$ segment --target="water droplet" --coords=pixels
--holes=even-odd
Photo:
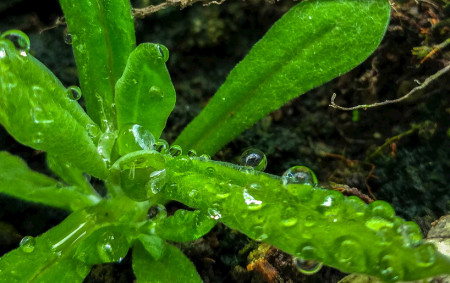
[[[436,257],[436,249],[434,245],[430,243],[426,243],[422,245],[417,247],[414,252],[418,265],[422,267],[428,267],[432,265],[435,261]]]
[[[92,123],[86,125],[86,130],[91,139],[95,139],[99,138],[99,137],[101,133],[100,129],[96,124]]]
[[[124,155],[128,153],[140,150],[152,150],[155,143],[155,139],[151,132],[142,126],[135,124],[126,124],[121,127],[119,133],[117,141],[118,149],[120,155]]]
[[[297,257],[307,260],[307,259],[314,260],[320,260],[324,258],[324,254],[323,250],[319,247],[314,246],[312,243],[308,242],[301,244],[298,249],[297,247],[296,253]]]
[[[147,196],[150,198],[151,194],[156,194],[160,192],[165,183],[166,172],[164,168],[163,170],[155,171],[150,174],[149,179],[149,180],[146,185],[147,192]]]
[[[81,89],[77,86],[71,86],[66,89],[66,91],[67,97],[71,100],[77,101],[81,98],[82,94]]]
[[[421,231],[419,227],[416,223],[411,221],[408,221],[402,224],[401,224],[397,230],[402,236],[403,240],[403,245],[407,247],[415,247],[419,245],[422,241],[423,237]]]
[[[11,41],[22,56],[26,56],[30,49],[30,41],[27,35],[21,31],[19,30],[9,30],[1,34],[0,38],[2,38],[7,39]]]
[[[359,197],[354,196],[350,196],[345,199],[346,204],[347,203],[351,205],[349,206],[353,208],[353,210],[348,213],[349,215],[361,217],[362,216],[364,216],[365,212],[367,206],[365,202],[360,199]]]
[[[200,155],[199,160],[204,161],[209,161],[211,159],[209,155],[205,154],[201,154],[203,155]]]
[[[33,135],[32,140],[33,143],[37,145],[42,143],[43,141],[43,133],[41,132],[37,132],[37,133]]]
[[[155,144],[154,147],[155,150],[163,154],[167,153],[169,146],[167,142],[163,139],[159,139]]]
[[[159,51],[164,62],[168,62],[167,61],[169,58],[169,51],[166,46],[165,46],[161,44],[157,44]]]
[[[352,239],[351,237],[342,237],[337,239],[334,246],[336,247],[335,256],[337,261],[349,268],[355,268],[357,267],[361,269],[365,269],[365,258],[363,250],[361,246],[356,239]]]
[[[67,33],[64,38],[64,42],[69,45],[71,45],[73,40],[73,37],[71,33]]]
[[[165,219],[167,216],[167,211],[165,206],[161,204],[156,204],[151,207],[150,208],[147,215],[148,215],[148,218],[154,220],[154,221],[159,220]]]
[[[214,167],[207,167],[205,171],[205,175],[211,177],[215,175],[216,171]]]
[[[395,215],[395,211],[394,210],[390,204],[384,201],[374,201],[368,205],[372,217],[377,217],[382,218],[388,220],[392,220]]]
[[[379,267],[381,275],[381,279],[386,280],[384,281],[394,282],[399,280],[404,277],[403,276],[404,271],[402,267],[402,263],[393,255],[387,254],[381,256]]]
[[[54,122],[53,118],[49,115],[49,113],[43,110],[40,106],[37,106],[32,109],[32,116],[35,124],[49,124]]]
[[[187,154],[188,157],[196,157],[197,156],[197,152],[194,150],[192,149],[188,151]]]
[[[109,163],[111,159],[111,155],[114,144],[117,137],[117,131],[107,131],[100,135],[100,136],[97,147],[97,150],[100,155],[104,161],[104,162]]]
[[[322,268],[323,264],[319,262],[317,262],[313,260],[304,260],[300,258],[297,257],[293,259],[295,265],[298,271],[306,275],[311,275],[316,273]]]
[[[315,186],[318,184],[317,179],[313,171],[307,167],[303,166],[295,166],[285,171],[281,178],[282,180],[283,185],[286,186],[289,184],[298,184]]]
[[[217,209],[213,208],[208,208],[207,213],[210,218],[217,221],[218,220],[222,217],[220,212]]]
[[[126,239],[124,235],[120,233],[111,231],[107,231],[101,236],[101,240],[97,244],[97,251],[100,258],[104,263],[113,262],[120,262],[126,254],[128,250],[128,244]]]
[[[34,86],[32,87],[33,91],[33,97],[36,99],[42,99],[43,96],[44,98],[44,89],[38,86]]]
[[[159,87],[155,86],[151,86],[149,89],[149,95],[153,97],[160,98],[164,98],[164,94],[163,92]]]
[[[261,200],[258,200],[249,193],[247,189],[244,189],[243,192],[244,201],[245,201],[248,210],[253,211],[259,210],[262,208],[263,204]]]
[[[176,157],[182,155],[182,149],[181,147],[177,145],[174,145],[169,148],[169,154],[174,157]]]
[[[244,166],[248,166],[258,171],[264,171],[267,166],[267,159],[265,154],[261,151],[257,149],[250,148],[250,149],[245,150],[240,157],[239,160],[240,165]]]
[[[26,253],[30,253],[34,251],[36,243],[36,242],[35,238],[31,236],[26,236],[22,238],[19,245],[21,250]]]
[[[298,222],[296,210],[294,207],[290,206],[286,206],[281,212],[281,224],[286,227],[291,227],[297,224]]]
[[[311,227],[315,225],[316,223],[316,221],[313,215],[307,215],[305,218],[305,219],[304,223],[303,223],[305,227]]]

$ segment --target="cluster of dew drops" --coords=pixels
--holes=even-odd
[[[127,128],[127,132],[131,129],[140,132],[134,134],[136,141],[142,149],[152,149],[164,154],[168,154],[174,157],[182,155],[182,148],[177,145],[169,146],[168,142],[163,139],[158,139],[156,142],[154,138],[150,133],[143,133],[144,130],[138,125]],[[283,174],[281,178],[283,185],[294,184],[302,184],[317,185],[317,181],[313,173],[309,168],[302,166],[294,166],[289,169]],[[238,161],[239,165],[250,168],[257,171],[264,171],[267,166],[267,160],[266,156],[261,150],[250,148],[243,152]],[[0,38],[7,39],[14,43],[15,46],[21,56],[27,56],[30,49],[30,41],[27,35],[18,30],[11,30],[1,34]],[[296,267],[299,271],[305,274],[313,274],[320,270],[323,264],[310,260],[303,260],[295,256],[293,260]],[[25,236],[20,242],[20,247],[23,252],[30,253],[34,251],[36,242],[35,238],[31,236]],[[78,101],[82,96],[82,92],[78,86],[71,86],[66,89],[67,98],[73,101]],[[33,110],[33,116],[35,123],[49,123],[54,122],[42,116],[43,112],[42,107],[36,106]],[[196,151],[192,149],[185,154],[189,157],[197,157]],[[65,40],[67,44],[72,44],[72,34],[67,34]],[[203,154],[199,156],[200,160],[206,161],[210,160],[209,155]],[[5,50],[0,50],[0,60],[6,56]],[[37,92],[44,91],[38,87],[32,87]],[[160,52],[164,54],[167,52]]]
[[[21,57],[27,57],[29,53],[30,49],[30,40],[26,34],[19,30],[8,30],[0,35],[0,39],[5,39],[11,41]],[[50,124],[54,122],[54,119],[47,112],[44,105],[35,105],[31,111],[31,117],[34,123],[42,125]],[[65,93],[67,97],[70,101],[78,101],[82,96],[81,89],[77,86],[70,86],[66,88]],[[45,90],[41,87],[37,85],[32,86],[33,96],[38,101],[44,95]],[[39,131],[33,139],[33,142],[37,144],[41,143],[43,134]],[[0,60],[8,57],[10,55],[7,54],[5,49],[0,49]],[[13,82],[10,82],[12,87]],[[11,86],[11,91],[13,91]]]

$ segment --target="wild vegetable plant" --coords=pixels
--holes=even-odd
[[[193,264],[180,250],[168,242],[192,241],[203,236],[219,221],[255,240],[267,242],[295,256],[301,261],[311,260],[338,268],[343,271],[374,275],[388,282],[418,279],[448,272],[450,268],[450,259],[437,252],[434,246],[423,241],[419,227],[398,217],[388,203],[379,200],[367,205],[357,197],[345,197],[338,192],[320,188],[312,171],[302,166],[291,167],[280,177],[264,173],[266,158],[261,152],[251,151],[244,154],[241,165],[213,161],[209,157],[256,121],[293,98],[352,69],[369,56],[381,41],[389,20],[390,6],[388,0],[313,0],[300,2],[281,18],[234,69],[200,115],[190,123],[171,147],[160,136],[175,102],[175,91],[165,64],[169,56],[167,48],[160,44],[144,43],[136,46],[131,6],[128,0],[60,0],[70,32],[81,86],[66,87],[41,63],[29,53],[30,43],[25,33],[15,30],[5,31],[0,37],[0,122],[17,141],[47,153],[48,166],[61,180],[54,179],[33,171],[19,157],[0,151],[0,192],[29,201],[65,209],[72,212],[63,222],[36,238],[28,236],[22,239],[21,246],[0,258],[0,282],[82,282],[94,264],[122,261],[131,248],[133,269],[138,282],[202,282]],[[86,179],[84,173],[103,180],[108,192],[102,198]],[[173,200],[181,202],[193,210],[178,210],[168,217],[164,205]],[[82,94],[85,99],[87,114],[77,102]]]

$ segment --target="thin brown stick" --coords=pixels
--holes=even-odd
[[[137,8],[133,9],[133,16],[136,18],[144,18],[149,15],[169,7],[173,6],[177,6],[181,8],[182,9],[195,3],[199,2],[203,2],[203,5],[206,6],[213,4],[219,5],[226,1],[225,0],[221,0],[217,1],[213,0],[168,0],[165,2],[161,3],[157,5],[152,5],[142,8]]]
[[[334,102],[336,97],[336,93],[333,93],[330,104],[329,106],[340,110],[346,111],[350,111],[358,109],[362,109],[366,110],[367,108],[371,108],[385,105],[390,104],[397,103],[406,99],[410,96],[418,91],[423,89],[429,85],[432,82],[450,70],[450,64],[445,67],[429,77],[421,84],[413,89],[405,95],[397,99],[391,100],[387,100],[383,102],[378,102],[371,104],[367,104],[359,105],[352,107],[343,107],[338,105]]]

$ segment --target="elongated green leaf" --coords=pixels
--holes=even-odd
[[[76,248],[80,241],[89,234],[94,228],[94,224],[89,216],[82,210],[71,215],[60,224],[38,237],[30,239],[27,243],[0,258],[0,282],[10,283],[11,282],[82,282],[85,277],[89,272],[90,266],[83,263],[72,258]]]
[[[99,155],[88,130],[98,128],[83,110],[77,102],[69,98],[66,90],[58,79],[43,65],[29,54],[22,50],[16,50],[12,42],[5,39],[0,39],[0,122],[15,139],[24,144],[40,150],[43,150],[69,161],[86,173],[101,178],[105,177],[107,173],[105,163]]]
[[[388,0],[312,0],[299,3],[280,19],[252,49],[249,53],[231,72],[224,83],[210,101],[206,108],[186,127],[175,143],[187,149],[194,149],[201,153],[212,154],[268,113],[277,109],[289,100],[350,70],[359,64],[371,54],[381,41],[389,20],[390,6]]]
[[[167,246],[166,242],[162,239],[156,236],[142,234],[138,236],[139,242],[140,240],[144,248],[155,260],[159,260],[164,254],[166,246]]]
[[[160,137],[161,133],[165,126],[168,117],[173,109],[175,102],[175,91],[165,64],[168,57],[168,51],[164,46],[157,44],[146,43],[138,46],[131,54],[128,60],[126,68],[123,75],[116,84],[116,95],[115,102],[117,110],[117,116],[119,129],[128,124],[137,124],[142,126],[151,132],[156,139]]]
[[[198,210],[194,211],[181,210],[177,210],[174,215],[167,218],[160,224],[155,226],[155,233],[159,236],[167,240],[177,242],[181,242],[192,241],[201,237],[207,233],[213,228],[216,223],[216,221],[212,219],[207,215]]]
[[[214,162],[182,157],[172,159],[166,162],[167,178],[166,186],[160,191],[169,199],[173,199],[209,214],[210,217],[244,233],[254,239],[268,242],[293,255],[307,260],[312,259],[337,268],[345,272],[361,273],[376,276],[388,282],[415,280],[450,272],[450,258],[439,253],[434,246],[423,241],[420,229],[414,222],[407,222],[396,216],[392,207],[387,202],[377,201],[367,205],[357,197],[344,197],[340,192],[321,189],[309,184],[290,183],[295,175],[287,174],[281,178],[256,171],[250,171],[246,168]]]
[[[143,246],[141,242],[137,242],[133,249],[133,257],[132,261],[133,269],[135,275],[138,283],[142,283],[146,282],[151,283],[160,283],[165,282],[180,283],[191,282],[193,283],[202,281],[193,264],[179,249],[169,244],[165,244],[165,251],[163,255],[159,260],[155,260],[146,250]]]
[[[47,163],[50,169],[55,173],[65,182],[69,185],[72,185],[78,187],[80,191],[87,195],[99,196],[92,187],[87,180],[86,176],[84,176],[82,171],[69,162],[60,160],[58,157],[48,154],[47,155]]]
[[[99,202],[100,198],[93,195],[87,195],[82,193],[75,187],[63,187],[58,181],[29,169],[25,162],[18,157],[12,155],[1,150],[0,155],[0,193],[3,193],[32,202],[36,202],[51,206],[69,210],[74,210],[93,205]]]
[[[59,0],[71,34],[74,53],[77,64],[80,81],[89,114],[95,122],[102,125],[104,130],[115,122],[113,105],[114,99],[114,87],[117,80],[121,76],[127,61],[128,56],[135,46],[134,22],[132,18],[130,0],[79,0],[75,1],[69,0]],[[109,121],[105,123],[105,119]]]

